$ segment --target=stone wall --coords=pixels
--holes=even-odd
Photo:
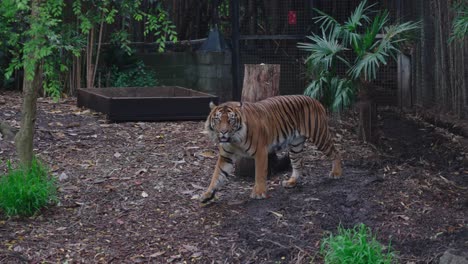
[[[219,96],[220,101],[224,101],[231,100],[232,96],[231,52],[168,52],[166,53],[140,54],[141,59],[144,61],[145,65],[155,70],[157,78],[161,85],[169,85],[180,86],[191,89],[200,91]]]

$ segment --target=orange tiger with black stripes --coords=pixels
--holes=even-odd
[[[255,183],[250,198],[259,199],[266,198],[267,188],[268,152],[288,148],[292,166],[292,176],[287,180],[282,182],[283,187],[294,187],[302,173],[303,163],[301,153],[304,147],[304,142],[308,139],[321,151],[333,160],[330,176],[336,178],[341,176],[342,172],[340,155],[335,147],[329,130],[326,112],[324,108],[317,100],[301,95],[275,96],[255,103],[227,102],[217,106],[210,102],[211,111],[205,124],[205,128],[211,138],[219,143],[219,157],[209,186],[206,192],[201,195],[200,199],[203,204],[214,198],[215,193],[221,186],[233,169],[237,157],[253,157],[255,161]]]

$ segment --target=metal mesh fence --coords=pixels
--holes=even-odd
[[[345,21],[359,4],[362,1],[354,0],[311,0],[307,1],[301,0],[276,0],[271,1],[253,0],[242,0],[240,4],[240,39],[241,85],[243,76],[243,64],[249,64],[268,63],[281,65],[280,86],[280,94],[298,94],[303,93],[309,81],[307,77],[304,60],[309,54],[297,48],[297,43],[307,41],[305,37],[313,32],[319,33],[319,26],[312,18],[318,14],[312,9],[317,8],[332,16],[340,22]],[[377,81],[373,84],[377,87],[376,95],[377,103],[391,105],[397,104],[397,64],[392,61],[379,70]],[[374,9],[389,9],[391,21],[395,21],[397,16],[397,1],[375,0],[368,3],[375,4]],[[336,70],[343,75],[346,70],[343,64]]]
[[[449,41],[452,33],[452,24],[457,12],[455,7],[457,3],[466,5],[466,0],[455,0],[451,1],[439,0],[430,1],[420,0],[402,1],[401,12],[401,20],[421,21],[421,29],[416,36],[416,40],[407,53],[411,58],[411,74],[412,78],[411,93],[411,105],[434,109],[438,112],[450,112],[460,117],[466,117],[468,113],[468,69],[467,65],[468,41],[461,41],[457,40]]]

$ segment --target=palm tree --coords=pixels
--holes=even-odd
[[[408,22],[389,25],[389,14],[387,10],[378,12],[374,10],[375,4],[369,5],[363,0],[344,23],[340,23],[328,14],[316,9],[319,15],[313,19],[320,24],[321,34],[314,34],[306,37],[312,41],[308,43],[299,43],[297,47],[311,53],[306,60],[308,72],[313,79],[306,89],[305,94],[321,100],[327,108],[333,111],[337,111],[351,105],[356,95],[361,102],[367,97],[370,82],[376,79],[378,70],[381,66],[386,64],[391,59],[396,59],[402,44],[408,38],[408,34],[419,28],[419,23]],[[371,129],[360,128],[361,139],[367,141],[371,140]],[[339,76],[336,69],[338,64],[344,65],[346,71],[343,76]],[[360,121],[363,127],[365,122]]]

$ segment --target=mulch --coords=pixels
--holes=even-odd
[[[361,222],[372,228],[380,242],[397,250],[400,263],[435,263],[447,248],[468,249],[468,175],[466,142],[464,138],[424,122],[421,118],[386,109],[379,110],[380,141],[377,147],[358,141],[355,133],[356,119],[354,114],[345,115],[338,121],[333,121],[333,130],[344,159],[344,177],[338,180],[326,178],[332,164],[311,146],[307,146],[304,159],[305,169],[301,184],[293,189],[283,189],[280,184],[290,172],[280,173],[269,178],[269,198],[264,200],[251,200],[249,196],[254,177],[231,177],[214,202],[202,207],[197,199],[208,184],[216,161],[217,147],[203,132],[204,121],[176,122],[144,122],[111,123],[101,114],[77,107],[74,97],[57,102],[44,98],[39,98],[34,151],[58,179],[60,203],[50,206],[31,218],[8,218],[0,212],[0,263],[91,263],[311,263],[321,263],[320,240],[324,235],[334,232],[339,224],[349,228]],[[13,92],[0,92],[0,120],[15,128],[19,126],[21,95]],[[16,160],[13,141],[0,138],[0,173],[6,172],[6,160]]]

